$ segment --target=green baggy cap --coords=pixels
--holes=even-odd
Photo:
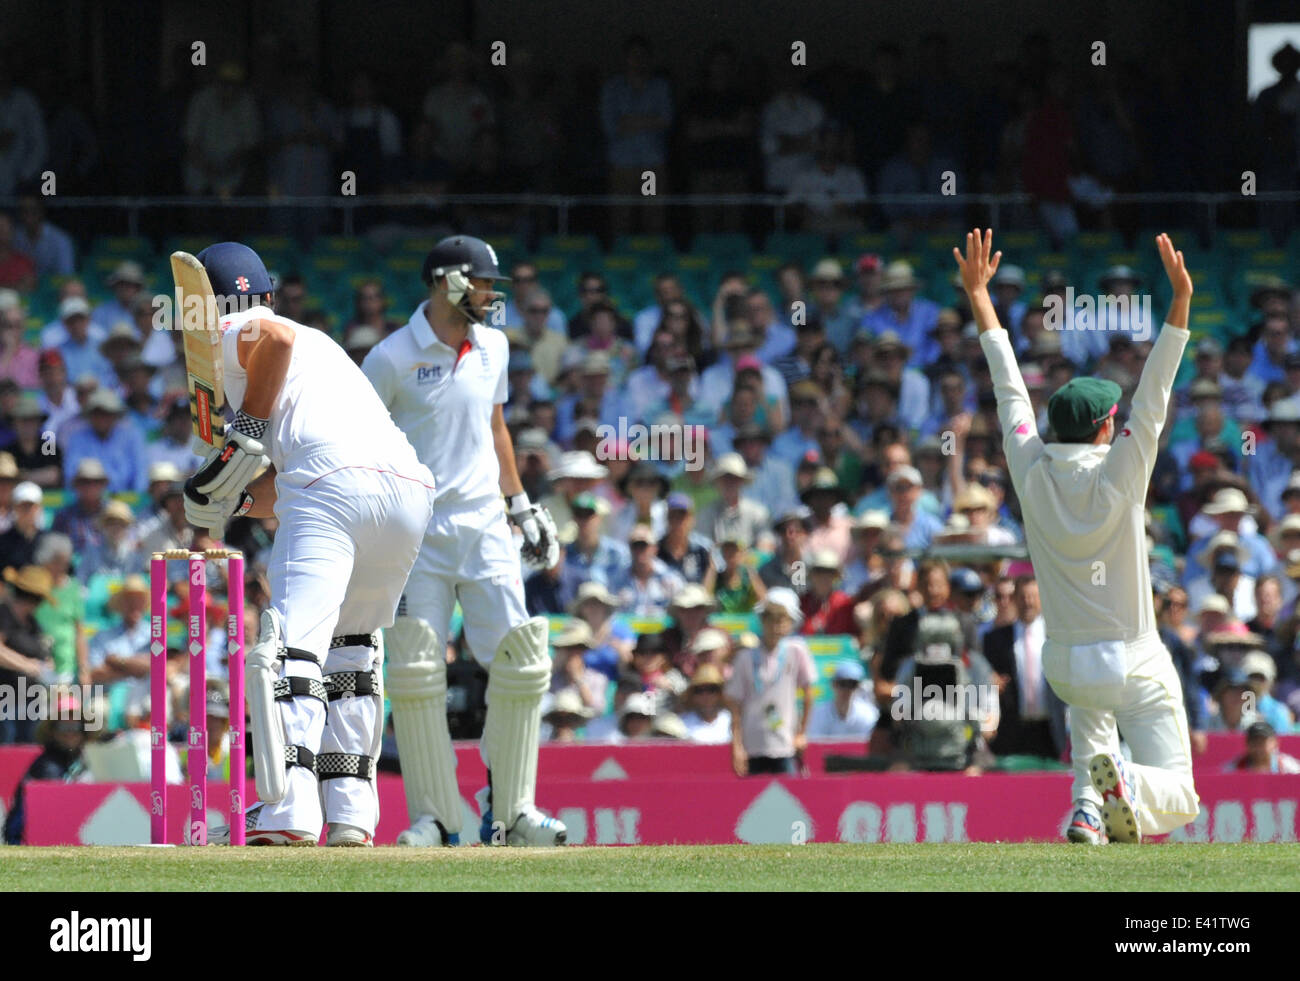
[[[1050,397],[1048,405],[1049,421],[1058,439],[1064,441],[1078,441],[1090,437],[1105,420],[1116,413],[1122,393],[1121,387],[1113,381],[1091,377],[1080,377],[1067,382]]]

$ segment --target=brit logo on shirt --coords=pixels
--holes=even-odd
[[[416,373],[417,384],[422,385],[434,383],[441,379],[441,366],[423,362],[414,365]]]

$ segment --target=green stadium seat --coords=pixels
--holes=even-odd
[[[615,276],[626,276],[638,274],[647,266],[642,254],[617,252],[606,254],[601,261],[600,268],[606,277]]]
[[[168,258],[173,252],[182,251],[196,255],[214,241],[210,237],[188,236],[174,236],[166,240],[163,244],[163,250],[164,258]]]
[[[401,252],[390,254],[380,262],[379,266],[385,274],[393,280],[419,282],[423,266],[423,257],[412,253]]]
[[[897,248],[897,243],[893,235],[888,232],[858,232],[842,237],[839,244],[841,252],[847,252],[853,254],[853,260],[865,253],[878,254],[887,260]]]
[[[539,261],[542,256],[565,256],[572,262],[584,263],[593,261],[602,251],[599,242],[593,235],[547,235],[539,241],[538,255]]]
[[[139,236],[99,236],[94,241],[92,251],[98,253],[112,254],[117,256],[121,259],[131,259],[151,255],[154,248],[153,243],[145,237]]]
[[[398,238],[392,249],[392,253],[406,253],[417,254],[422,258],[441,240],[441,236],[419,235],[409,235]]]
[[[1096,253],[1120,250],[1124,248],[1123,240],[1119,233],[1112,230],[1105,231],[1084,231],[1079,233],[1071,243],[1074,250],[1085,253]]]
[[[1273,244],[1270,236],[1264,229],[1256,228],[1249,229],[1234,229],[1220,230],[1216,236],[1215,245],[1224,247],[1233,251],[1250,251],[1270,248]]]
[[[764,252],[781,256],[784,262],[798,262],[806,265],[810,265],[829,252],[826,236],[813,232],[773,232],[768,236],[764,246]]]
[[[738,264],[749,256],[753,250],[752,244],[748,236],[742,233],[698,233],[692,241],[691,252],[711,255],[723,264],[731,263]]]
[[[675,254],[676,249],[671,239],[664,235],[640,235],[634,236],[624,235],[618,237],[615,242],[613,251],[623,253],[634,253],[655,261],[663,261]]]
[[[1008,255],[1020,256],[1027,253],[1046,251],[1049,247],[1048,242],[1042,232],[1035,229],[1021,229],[997,233],[997,247],[1001,248]],[[959,236],[949,235],[954,239]],[[957,244],[953,241],[949,246]]]

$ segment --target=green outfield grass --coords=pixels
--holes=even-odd
[[[1293,844],[1202,844],[1088,847],[1051,844],[867,845],[813,844],[802,846],[573,847],[553,850],[464,848],[444,850],[227,848],[6,848],[0,851],[0,891],[191,891],[201,882],[204,891],[347,890],[400,891],[463,890],[633,891],[786,890],[831,891],[1036,890],[1293,891],[1300,889],[1300,846]]]

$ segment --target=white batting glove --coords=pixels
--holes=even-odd
[[[253,479],[259,469],[268,464],[262,439],[267,427],[267,420],[249,416],[241,410],[226,430],[226,441],[222,447],[212,450],[192,479],[195,490],[200,494],[212,498],[234,498]]]
[[[530,571],[540,571],[552,568],[559,560],[558,530],[547,508],[531,504],[525,492],[509,498],[509,518],[522,532],[524,541],[521,551],[522,562]]]
[[[215,537],[221,537],[226,524],[231,518],[243,515],[252,507],[254,497],[246,491],[242,491],[234,497],[226,498],[211,498],[201,494],[192,486],[193,478],[184,485],[183,494],[186,520],[194,526],[207,529]]]

